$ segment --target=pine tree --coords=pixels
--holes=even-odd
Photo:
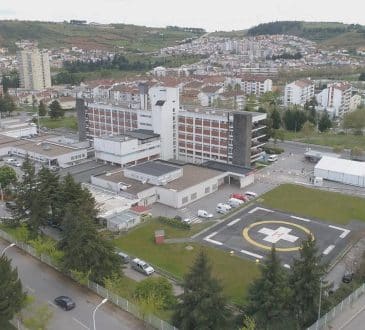
[[[86,273],[90,272],[90,279],[100,284],[103,284],[104,279],[109,277],[115,272],[120,271],[120,258],[114,252],[114,248],[110,242],[101,238],[97,232],[94,220],[89,218],[87,214],[84,212],[84,208],[79,208],[74,205],[69,205],[63,223],[63,237],[60,243],[60,247],[64,253],[63,266],[66,270],[74,270],[80,272]]]
[[[0,258],[0,327],[13,318],[16,313],[20,311],[24,304],[26,296],[22,289],[22,285],[18,275],[17,269],[12,268],[10,260],[3,254]]]
[[[226,301],[222,293],[222,289],[219,283],[211,274],[211,267],[204,252],[200,252],[197,257],[189,272],[185,277],[183,286],[184,292],[181,297],[181,302],[177,304],[173,318],[174,323],[180,330],[201,329],[217,330],[226,329],[229,314],[226,308]]]
[[[55,100],[50,104],[49,109],[49,114],[51,118],[56,119],[64,116],[64,112],[62,108],[61,107],[60,103],[56,100]]]
[[[42,117],[47,115],[47,109],[43,101],[44,100],[41,100],[38,107],[38,112],[39,116],[41,116]]]
[[[328,129],[332,127],[332,123],[328,113],[326,110],[322,115],[319,121],[318,126],[319,131],[323,132],[328,130]]]
[[[272,124],[272,128],[275,129],[275,130],[280,128],[281,126],[281,117],[279,112],[276,108],[272,111],[271,116]]]
[[[286,272],[281,265],[276,253],[275,247],[273,246],[270,254],[261,267],[261,277],[255,280],[249,289],[247,311],[255,320],[260,329],[284,329],[288,323],[289,315],[289,307],[290,289],[288,284]]]
[[[325,272],[325,268],[321,261],[321,257],[318,253],[315,242],[310,235],[307,240],[303,241],[301,246],[299,259],[294,260],[294,262],[290,272],[289,281],[292,293],[291,298],[291,309],[299,326],[302,327],[310,325],[316,320],[319,301],[319,294],[321,289],[326,290],[326,286],[323,287],[321,282]],[[321,298],[325,299],[325,295],[323,293]]]

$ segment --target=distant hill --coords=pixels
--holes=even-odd
[[[45,22],[33,21],[4,20],[0,22],[0,47],[7,47],[11,52],[16,50],[15,42],[24,39],[37,40],[41,48],[67,47],[74,46],[87,49],[95,48],[114,49],[117,47],[121,47],[132,52],[147,51],[155,51],[163,47],[174,45],[186,39],[196,37],[202,35],[205,31],[201,29],[192,30],[192,29],[174,27],[158,28],[121,24],[97,25],[77,25],[66,23]]]
[[[334,22],[315,22],[293,21],[278,21],[268,23],[260,24],[247,30],[242,30],[227,32],[216,32],[212,35],[231,37],[238,37],[263,35],[284,34],[293,35],[314,41],[325,47],[336,48],[341,48],[352,49],[360,47],[365,47],[365,26],[354,24],[346,24]]]

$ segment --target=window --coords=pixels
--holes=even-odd
[[[210,193],[210,187],[206,187],[205,190],[206,195],[208,193]]]
[[[182,198],[182,204],[186,204],[188,201],[188,196],[186,196]]]
[[[191,200],[193,200],[197,199],[197,193],[193,193],[192,195],[191,193]]]

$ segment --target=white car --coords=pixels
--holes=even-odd
[[[235,208],[240,206],[245,203],[241,200],[234,198],[230,198],[228,202],[229,205],[234,208]]]
[[[205,210],[198,210],[198,214],[197,212],[198,217],[205,218],[212,218],[213,216],[213,214],[209,213]]]
[[[278,160],[278,155],[272,154],[274,155],[270,155],[267,159],[268,162],[274,162]]]
[[[231,206],[227,204],[223,203],[219,203],[216,208],[216,212],[219,213],[224,214],[228,213],[231,209]]]
[[[12,158],[8,158],[7,160],[6,158],[6,163],[10,164],[14,164],[16,161],[17,163],[16,159]]]
[[[192,219],[188,218],[186,218],[182,220],[183,223],[190,224],[192,223]]]
[[[136,258],[132,260],[131,261],[131,267],[137,271],[143,274],[147,275],[151,275],[155,272],[154,268],[144,261],[140,259]]]
[[[245,195],[249,197],[250,198],[256,198],[258,196],[257,193],[249,191],[248,191],[244,193],[246,194]]]

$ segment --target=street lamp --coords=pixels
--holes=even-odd
[[[95,318],[95,314],[98,308],[107,302],[109,300],[106,298],[104,299],[103,299],[101,303],[99,305],[98,304],[94,310],[92,315],[93,319],[93,329],[96,330]]]
[[[319,300],[318,313],[316,325],[316,330],[320,329],[319,328],[319,323],[321,311],[322,294],[322,278],[320,279],[320,283]]]
[[[16,245],[15,243],[11,243],[11,244],[4,248],[2,252],[1,251],[1,256],[5,254],[4,253],[6,252],[6,250]]]

